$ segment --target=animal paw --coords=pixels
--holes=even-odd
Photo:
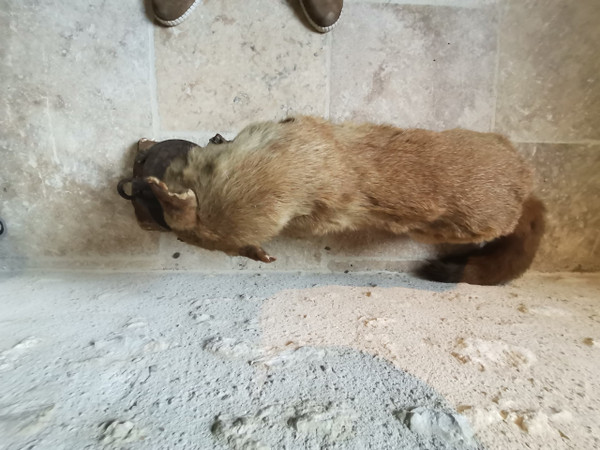
[[[259,261],[266,263],[270,263],[276,261],[276,258],[267,254],[263,248],[252,245],[248,245],[239,249],[239,255],[247,257],[254,260]]]

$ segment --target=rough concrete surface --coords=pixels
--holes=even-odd
[[[495,288],[427,283],[399,274],[312,275],[299,273],[279,274],[114,274],[56,273],[3,274],[0,283],[0,449],[80,449],[84,448],[305,449],[381,449],[554,448],[591,449],[600,446],[599,383],[600,276],[596,275],[531,275],[508,286]]]

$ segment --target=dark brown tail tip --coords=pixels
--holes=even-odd
[[[428,280],[450,283],[463,282],[480,285],[497,285],[506,283],[521,276],[530,266],[534,258],[544,231],[544,214],[545,208],[540,200],[530,196],[524,204],[522,213],[514,232],[498,238],[463,256],[452,256],[443,257],[438,260],[428,262],[417,271],[417,275]]]
[[[457,283],[461,281],[463,277],[465,267],[467,262],[467,258],[453,257],[436,260],[430,260],[416,270],[416,276],[424,280],[448,283]]]

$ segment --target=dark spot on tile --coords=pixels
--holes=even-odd
[[[470,357],[461,355],[456,352],[451,352],[451,355],[460,362],[460,363],[465,364],[470,361]]]
[[[566,435],[560,430],[556,430],[558,431],[560,436],[561,436],[561,438],[565,439],[570,440],[567,435]]]
[[[180,252],[175,252],[174,254],[173,252],[172,258],[175,259],[179,258],[180,256]]]
[[[528,428],[524,422],[524,416],[520,415],[518,415],[514,422],[522,431],[527,432],[528,432]]]

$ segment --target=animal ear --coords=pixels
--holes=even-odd
[[[190,189],[182,193],[177,193],[171,192],[166,184],[162,181],[155,177],[148,177],[144,179],[149,185],[162,207],[165,219],[169,226],[176,230],[181,230],[190,229],[195,227],[197,218],[196,214],[197,206],[197,200],[194,192]]]
[[[214,137],[209,140],[209,142],[215,144],[219,145],[225,143],[232,142],[230,141],[229,141],[219,134],[216,134]]]

